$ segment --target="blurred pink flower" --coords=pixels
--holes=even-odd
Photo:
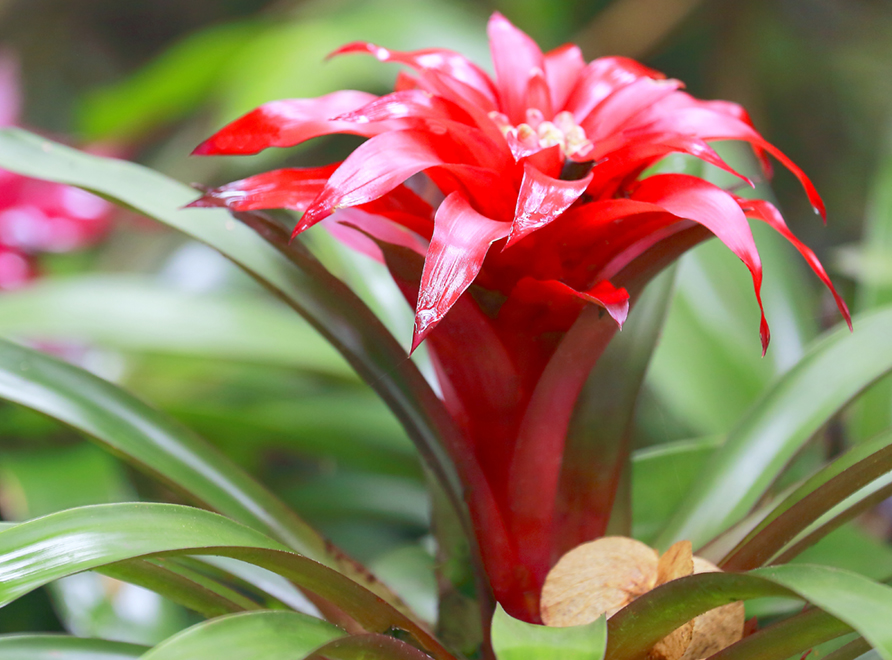
[[[76,188],[22,176],[0,169],[0,290],[18,288],[37,275],[36,256],[43,252],[65,252],[93,244],[103,237],[109,228],[112,205],[96,196]],[[8,53],[0,52],[0,126],[15,125],[18,121],[21,102],[15,58]]]

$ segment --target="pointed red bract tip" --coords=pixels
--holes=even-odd
[[[194,156],[213,155],[218,153],[212,140],[210,139],[203,142],[196,147],[190,154]]]
[[[225,205],[212,198],[213,197],[203,196],[181,207],[182,209],[191,208],[213,208],[223,206]]]
[[[381,59],[378,55],[378,50],[386,50],[370,42],[356,41],[344,45],[329,53],[324,59],[329,60],[335,57],[346,54],[364,53],[373,55]]]
[[[310,207],[303,215],[296,225],[291,235],[292,240],[301,233],[317,223],[332,215],[335,209],[330,208]]]
[[[417,327],[413,332],[412,342],[409,353],[410,357],[418,347],[424,340],[429,332],[418,332]]]
[[[760,336],[762,347],[762,357],[765,357],[767,353],[767,349],[770,341],[770,330],[766,319],[763,312],[762,314],[760,325]],[[761,300],[760,302],[760,308],[761,306]]]

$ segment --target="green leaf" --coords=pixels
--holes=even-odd
[[[417,481],[348,471],[341,471],[335,474],[323,475],[304,481],[297,487],[290,490],[283,496],[310,521],[336,520],[346,518],[357,520],[381,520],[408,526],[420,530],[426,529],[430,524],[430,501],[424,486]]]
[[[337,353],[317,333],[285,306],[250,295],[194,293],[179,291],[144,277],[116,275],[112,276],[85,276],[62,279],[44,279],[25,289],[5,293],[0,299],[0,336],[83,341],[131,351],[195,356],[227,360],[237,360],[282,365],[340,377],[354,378],[355,374]]]
[[[119,642],[51,634],[0,635],[0,660],[132,660],[140,657],[148,649],[143,646]]]
[[[633,537],[650,544],[682,501],[710,456],[724,439],[721,435],[666,443],[635,451],[632,455],[632,481]]]
[[[0,497],[5,517],[15,520],[23,520],[48,514],[62,509],[93,504],[101,504],[135,499],[122,464],[104,451],[89,443],[84,442],[72,446],[26,451],[0,451]]]
[[[78,368],[32,350],[0,339],[0,398],[29,407],[82,431],[116,453],[121,454],[211,507],[243,522],[270,532],[307,556],[329,564],[335,563],[325,547],[325,542],[270,492],[192,432],[114,385]]]
[[[221,516],[198,509],[176,505],[145,503],[129,503],[79,507],[41,517],[0,532],[0,605],[7,603],[38,587],[65,576],[132,558],[186,547],[243,546],[282,550],[286,547],[256,531]]]
[[[875,580],[884,580],[892,576],[892,549],[888,542],[878,539],[866,531],[856,522],[851,522],[835,530],[797,556],[793,561],[797,563],[814,564],[835,567],[855,572]]]
[[[70,446],[0,452],[0,496],[5,516],[21,520],[46,515],[65,508],[122,501],[135,498],[123,466],[107,452],[87,442]],[[186,625],[186,614],[182,609],[154,594],[148,594],[129,584],[115,584],[106,577],[120,577],[107,570],[104,576],[96,574],[81,574],[49,585],[49,592],[56,614],[65,629],[79,636],[112,639],[141,644],[152,644],[164,639]],[[126,604],[136,598],[147,604],[141,616],[136,619],[128,615]],[[190,583],[184,591],[191,597],[200,591],[200,586]],[[141,582],[130,580],[135,584],[147,586]],[[216,613],[233,611],[216,609]]]
[[[888,255],[892,248],[892,134],[887,134],[872,187],[863,228],[862,248],[856,256],[859,275],[880,275],[859,281],[856,300],[856,311],[862,312],[892,303],[892,281],[889,277],[889,266]],[[866,439],[892,425],[892,378],[886,378],[872,387],[858,403],[853,411],[852,433],[856,439]]]
[[[785,587],[849,625],[867,639],[885,660],[892,658],[892,627],[888,626],[892,618],[892,588],[847,571],[807,565],[788,565],[758,569],[749,573]]]
[[[294,612],[276,611],[261,611],[235,614],[221,617],[198,624],[168,639],[141,656],[142,660],[218,660],[222,658],[250,658],[254,660],[299,660],[320,646],[345,634],[343,630],[318,619]]]
[[[637,599],[608,620],[608,656],[613,660],[632,660],[643,654],[654,644],[679,626],[706,611],[733,601],[776,596],[802,598],[849,626],[866,638],[885,660],[892,658],[892,628],[887,624],[892,618],[892,588],[847,571],[825,567],[805,565],[787,565],[759,569],[742,574],[726,573],[704,573],[674,580],[660,586]]]
[[[430,657],[410,644],[389,635],[379,634],[360,634],[339,638],[317,649],[311,657],[315,660],[319,659],[324,660],[426,660]]]
[[[164,558],[137,559],[121,562],[103,567],[100,571],[107,576],[148,589],[173,602],[193,610],[206,617],[213,617],[236,612],[259,609],[260,605],[238,591],[189,567],[187,558],[162,557]]]
[[[250,446],[252,453],[260,446],[269,446],[309,457],[337,461],[338,466],[363,471],[418,478],[421,471],[416,450],[390,412],[371,392],[329,389],[321,392],[317,390],[293,395],[287,391],[276,392],[278,401],[268,397],[255,403],[243,403],[236,408],[224,399],[205,402],[195,402],[182,395],[163,400],[160,404],[170,413],[214,440],[216,445],[225,447],[227,455],[238,455],[240,446],[245,452],[244,438],[251,437],[257,441]]]
[[[854,660],[862,656],[865,656],[863,660],[877,660],[879,656],[875,651],[872,651],[868,642],[862,638],[859,638],[854,640],[825,656],[824,660]]]
[[[759,630],[712,656],[710,660],[748,660],[755,658],[762,660],[783,660],[802,653],[822,643],[839,638],[851,632],[851,627],[817,608],[811,608],[794,616]]]
[[[689,539],[696,548],[744,516],[760,499],[790,460],[821,427],[866,387],[892,369],[892,309],[885,309],[856,318],[853,335],[842,325],[811,346],[805,357],[779,379],[750,409],[748,413],[731,432],[725,444],[716,451],[688,496],[660,537],[658,546],[667,547],[676,540]]]
[[[378,577],[392,588],[425,621],[433,625],[437,622],[438,615],[437,600],[437,579],[434,572],[435,562],[430,553],[419,545],[415,544],[400,547],[376,558],[371,562],[369,567]]]
[[[176,556],[209,554],[237,559],[260,566],[286,577],[299,587],[329,601],[368,630],[380,632],[395,628],[407,631],[438,659],[448,660],[452,657],[426,630],[367,589],[337,572],[305,557],[284,550],[284,546],[256,531],[213,513],[184,506],[165,504],[111,504],[72,509],[20,524],[0,532],[0,606],[50,581],[81,571],[100,568],[112,563],[164,553]]]
[[[607,625],[605,617],[601,617],[591,623],[579,626],[565,627],[552,627],[532,624],[510,617],[499,604],[495,611],[492,623],[492,644],[498,660],[601,660],[604,656],[607,639]]]
[[[449,495],[452,505],[459,511],[467,534],[472,530],[462,497],[462,486],[444,445],[456,452],[461,445],[458,433],[448,412],[414,364],[365,304],[308,253],[300,242],[278,249],[220,209],[183,209],[196,195],[190,188],[136,164],[82,153],[15,128],[0,129],[0,167],[25,175],[75,185],[100,194],[132,208],[213,247],[249,273],[306,318],[331,343],[392,409]]]
[[[859,499],[849,497],[871,482],[892,471],[892,431],[857,446],[816,473],[780,503],[720,564],[723,570],[740,571],[754,568],[765,563],[800,533],[844,501],[850,507],[878,489],[867,489],[859,494]]]

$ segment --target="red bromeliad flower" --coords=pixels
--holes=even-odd
[[[733,173],[707,142],[728,139],[748,141],[767,168],[766,154],[772,154],[797,176],[817,211],[825,212],[820,198],[804,173],[756,132],[743,108],[729,102],[697,100],[680,90],[681,83],[623,57],[600,58],[586,65],[577,46],[567,45],[544,54],[530,38],[496,13],[488,23],[495,79],[459,54],[437,49],[401,53],[367,43],[348,44],[334,54],[361,53],[408,66],[414,73],[399,73],[394,93],[379,97],[356,91],[341,91],[319,98],[269,102],[229,125],[198,147],[195,154],[252,154],[271,146],[287,147],[324,134],[347,133],[370,138],[342,162],[319,168],[276,170],[235,182],[204,194],[193,206],[223,206],[239,211],[282,207],[304,213],[294,231],[295,236],[323,220],[341,239],[385,262],[416,313],[412,349],[427,338],[447,407],[463,431],[466,444],[454,457],[467,486],[467,497],[494,595],[513,616],[538,621],[538,595],[546,572],[561,553],[604,532],[616,485],[596,510],[572,517],[560,489],[562,454],[569,420],[584,381],[647,281],[687,249],[714,234],[750,269],[759,306],[762,270],[747,218],[765,221],[792,242],[831,291],[847,321],[849,313],[812,251],[791,235],[778,211],[768,202],[745,200],[697,177],[680,174],[640,175],[669,153],[689,154]],[[405,183],[423,171],[436,194],[425,200]],[[760,329],[764,351],[770,334],[763,314]]]
[[[42,252],[64,252],[94,243],[107,233],[113,206],[100,198],[76,188],[22,176],[0,169],[0,290],[18,288],[36,276],[35,256]],[[16,67],[13,58],[0,52],[0,126],[14,125],[18,117],[20,103]]]

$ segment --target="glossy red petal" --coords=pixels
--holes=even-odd
[[[553,146],[541,149],[519,160],[521,179],[525,168],[529,165],[546,175],[555,179],[560,177],[565,161],[559,145],[553,145]]]
[[[413,351],[433,329],[472,282],[480,270],[487,252],[493,242],[507,236],[511,227],[508,223],[498,222],[477,213],[462,196],[455,193],[446,198],[437,211],[433,236],[425,262],[415,314],[415,327],[412,345]]]
[[[588,302],[595,304],[603,308],[616,323],[620,329],[625,322],[629,311],[630,297],[626,289],[616,287],[606,280],[601,280],[590,289],[586,291],[578,291],[561,282],[552,281],[555,289],[562,290]]]
[[[662,74],[642,65],[632,59],[621,57],[603,57],[590,62],[579,76],[578,80],[565,105],[565,109],[572,112],[577,122],[582,121],[602,101],[615,91],[643,77],[658,79],[666,77]]]
[[[585,62],[581,50],[575,44],[566,44],[549,52],[544,55],[544,66],[545,76],[552,95],[552,107],[557,112],[563,110],[580,76],[585,69]]]
[[[752,181],[732,168],[702,139],[690,136],[670,134],[659,134],[655,135],[636,137],[632,142],[624,137],[611,142],[621,144],[619,148],[606,151],[600,150],[612,148],[610,144],[598,144],[594,153],[597,163],[592,170],[594,177],[588,191],[593,197],[600,198],[616,194],[618,186],[628,177],[638,175],[642,169],[671,153],[683,153],[695,156],[737,177],[752,186]]]
[[[799,240],[788,228],[782,216],[775,206],[769,202],[762,200],[753,200],[737,198],[741,208],[747,216],[761,220],[770,226],[787,239],[800,253],[818,277],[827,287],[833,296],[838,308],[846,321],[850,330],[852,329],[852,323],[849,311],[845,302],[836,290],[822,265],[813,251]]]
[[[475,176],[486,182],[484,169],[497,173],[505,168],[488,147],[490,141],[478,130],[467,127],[453,127],[450,131],[442,134],[423,130],[390,131],[372,138],[358,147],[333,174],[322,191],[303,216],[294,231],[295,235],[303,231],[339,208],[355,206],[369,202],[387,193],[416,173],[438,166],[450,166],[454,174],[461,176],[473,185]]]
[[[591,172],[583,179],[568,181],[553,178],[543,173],[527,162],[524,168],[524,174],[517,200],[517,204],[509,238],[504,250],[529,234],[547,225],[563,213],[584,193],[592,178]]]
[[[589,139],[596,143],[620,131],[631,123],[637,115],[673,93],[682,86],[682,82],[672,79],[660,80],[644,77],[636,80],[612,93],[596,106],[580,124]]]
[[[432,234],[434,210],[432,206],[405,185],[401,185],[380,198],[359,206],[359,209],[372,214],[384,216],[414,232],[429,242]]]
[[[721,113],[707,107],[687,107],[675,111],[664,113],[654,113],[649,124],[638,129],[642,132],[674,132],[682,134],[693,135],[705,140],[741,140],[749,143],[758,150],[765,150],[778,160],[797,177],[804,189],[815,211],[826,219],[826,212],[824,204],[811,181],[799,167],[777,148],[768,142],[751,126],[737,117]]]
[[[770,335],[761,300],[762,271],[760,258],[749,225],[741,208],[730,194],[714,185],[696,177],[678,174],[665,174],[650,177],[642,181],[633,193],[632,198],[660,205],[673,215],[695,221],[708,229],[745,263],[751,273],[756,297],[761,312],[760,333],[764,355],[768,345]]]
[[[734,117],[740,120],[750,127],[755,128],[748,111],[740,105],[731,101],[718,100],[700,101],[684,93],[683,97],[687,95],[694,104],[717,112],[723,114]],[[764,173],[767,178],[771,178],[772,174],[772,168],[771,163],[763,149],[753,145],[754,150],[760,162]]]
[[[451,77],[436,71],[424,71],[419,78],[419,83],[425,91],[442,97],[454,103],[464,110],[476,126],[490,137],[494,148],[505,153],[509,153],[502,134],[488,114],[496,110],[495,104],[487,99],[475,89]]]
[[[551,97],[551,93],[546,78],[545,73],[540,69],[534,69],[529,79],[527,89],[525,105],[527,109],[535,109],[542,113],[543,117],[549,118],[554,116],[554,112]]]
[[[489,38],[491,54],[496,74],[496,84],[498,91],[501,111],[508,117],[512,124],[519,124],[525,121],[528,83],[534,71],[544,72],[544,57],[538,45],[527,35],[511,24],[505,17],[498,13],[494,13],[489,20],[487,30]]]
[[[202,143],[193,151],[193,155],[248,155],[257,153],[269,147],[290,147],[315,137],[337,133],[353,134],[368,137],[393,129],[393,125],[381,123],[365,124],[331,120],[336,116],[354,110],[378,98],[370,93],[346,90],[332,93],[315,99],[297,99],[274,101],[263,105],[231,123]]]
[[[303,212],[320,193],[331,175],[341,163],[336,163],[328,166],[317,168],[288,168],[270,171],[241,180],[207,191],[202,197],[186,206],[190,207],[225,207],[235,211],[245,211],[280,208]]]
[[[396,92],[380,97],[361,107],[333,118],[335,120],[359,123],[376,122],[399,119],[415,119],[423,121],[449,121],[465,123],[472,123],[472,118],[460,107],[451,101],[418,89]]]
[[[444,49],[429,49],[407,52],[387,49],[368,42],[353,42],[334,51],[329,57],[345,54],[359,53],[370,54],[380,61],[401,63],[420,71],[431,70],[443,73],[474,88],[494,103],[496,98],[495,89],[488,75],[474,63],[458,53]]]
[[[6,126],[13,125],[18,119],[21,107],[21,96],[19,90],[18,63],[13,54],[4,50],[0,50],[0,126]]]
[[[410,90],[419,88],[419,83],[418,78],[409,74],[404,71],[398,71],[394,85],[394,91],[397,92]]]

